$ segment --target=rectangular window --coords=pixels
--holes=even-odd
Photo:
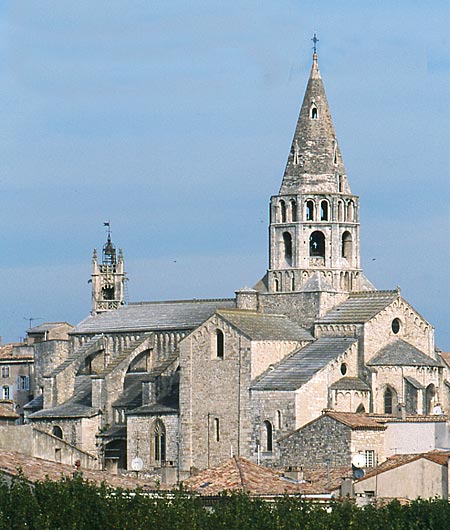
[[[365,457],[366,463],[365,467],[374,467],[375,465],[375,454],[374,450],[365,450]]]
[[[10,367],[8,366],[2,366],[1,370],[1,374],[2,378],[8,378],[10,375]]]
[[[29,376],[19,376],[19,379],[18,384],[19,390],[29,390]]]
[[[9,386],[5,385],[4,387],[3,385],[2,393],[3,399],[8,400],[10,399],[10,390]]]

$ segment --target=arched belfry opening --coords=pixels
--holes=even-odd
[[[307,221],[314,221],[314,201],[310,200],[308,200],[307,202],[306,200],[305,211],[305,216]]]
[[[285,232],[284,231],[283,236],[284,258],[287,265],[290,266],[292,265],[293,250],[292,237],[290,233],[289,232]]]
[[[345,231],[342,236],[342,257],[345,258],[350,264],[352,257],[352,236],[350,232],[346,231]]]
[[[311,119],[315,120],[318,119],[318,110],[316,105],[314,103],[311,107],[310,111],[310,115]]]
[[[311,257],[320,257],[325,258],[325,235],[320,231],[315,231],[310,235],[309,244],[309,252]]]

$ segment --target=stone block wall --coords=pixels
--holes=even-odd
[[[366,363],[381,349],[388,343],[397,338],[402,339],[411,344],[430,357],[435,358],[434,343],[434,330],[430,324],[426,321],[408,304],[403,299],[399,298],[368,322],[364,325],[364,358]],[[398,333],[394,333],[392,329],[392,321],[397,317],[400,321],[400,329]]]
[[[282,467],[301,467],[306,468],[325,467],[328,459],[331,467],[337,467],[349,465],[351,458],[351,428],[326,416],[323,416],[312,422],[279,441],[279,465]]]
[[[251,435],[249,412],[250,356],[250,341],[237,333],[235,329],[215,315],[180,343],[180,407],[181,429],[181,467],[184,472],[189,472],[191,467],[204,468],[216,465],[230,457],[231,453],[248,457]],[[216,346],[216,329],[221,330],[224,336],[223,358],[217,355]]]
[[[131,470],[131,461],[136,457],[142,458],[143,464],[143,471],[154,471],[157,467],[159,470],[159,464],[155,463],[154,456],[154,452],[153,427],[156,421],[161,421],[164,426],[166,434],[166,462],[173,462],[174,466],[178,466],[178,461],[179,419],[177,414],[166,414],[157,416],[141,415],[127,415],[127,468]]]

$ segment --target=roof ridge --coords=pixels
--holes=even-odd
[[[236,298],[207,298],[203,299],[203,298],[198,299],[194,298],[192,299],[186,299],[168,300],[146,301],[130,302],[126,305],[130,306],[147,305],[152,305],[172,303],[194,303],[211,302],[230,301],[234,301]]]

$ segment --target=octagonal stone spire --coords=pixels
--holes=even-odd
[[[351,193],[347,181],[345,170],[321,76],[318,65],[317,54],[314,53],[311,71],[297,124],[279,194],[306,193],[334,193],[338,192]]]

